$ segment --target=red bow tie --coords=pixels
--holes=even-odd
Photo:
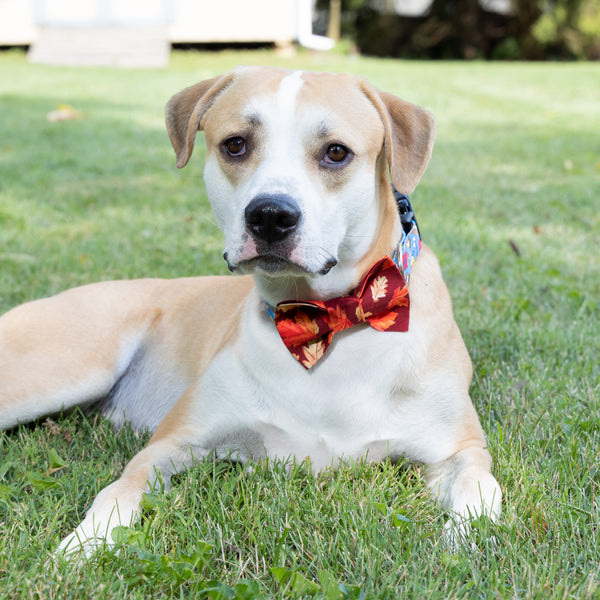
[[[407,332],[409,322],[409,295],[404,277],[392,259],[386,256],[372,267],[355,290],[348,295],[327,301],[299,302],[285,302],[278,304],[274,314],[275,323],[283,342],[297,360],[308,370],[323,356],[335,333],[361,323],[367,323],[376,330],[383,331]]]

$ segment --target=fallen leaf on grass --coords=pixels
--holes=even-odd
[[[43,423],[43,426],[49,430],[52,435],[61,435],[66,442],[71,442],[72,437],[69,431],[61,429],[58,424],[48,417]]]
[[[54,111],[47,113],[46,118],[49,122],[53,122],[70,120],[81,119],[83,114],[70,105],[64,104],[59,104]]]
[[[51,434],[55,435],[59,435],[60,433],[60,429],[58,425],[52,419],[48,418],[47,417],[43,424],[43,426],[47,428],[50,432]]]
[[[518,257],[521,257],[521,252],[519,247],[513,240],[509,240],[509,244],[511,247],[511,248]]]

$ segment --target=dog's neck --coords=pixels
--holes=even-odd
[[[399,220],[399,241],[394,242],[379,255],[372,257],[365,270],[357,271],[356,261],[340,261],[326,276],[314,274],[289,275],[282,286],[282,275],[274,276],[267,274],[254,274],[255,284],[260,295],[268,307],[274,308],[281,301],[300,300],[310,301],[326,300],[345,295],[355,288],[364,275],[373,264],[387,254],[393,259],[408,283],[412,266],[420,250],[420,235],[412,207],[407,196],[398,192],[394,188],[393,193],[397,208],[397,216]]]

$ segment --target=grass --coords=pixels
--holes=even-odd
[[[353,465],[315,477],[299,464],[290,473],[258,467],[252,474],[226,463],[204,462],[177,478],[169,493],[148,496],[142,523],[121,533],[119,552],[102,551],[86,564],[68,564],[50,557],[59,540],[78,523],[97,491],[113,480],[146,440],[126,429],[118,435],[96,415],[77,412],[0,434],[0,598],[72,598],[600,598],[600,258],[600,64],[515,64],[406,62],[302,53],[290,60],[264,52],[216,54],[175,53],[168,71],[54,68],[28,65],[21,53],[0,53],[0,313],[21,302],[98,279],[225,273],[221,243],[202,185],[202,145],[185,171],[177,171],[163,124],[163,106],[171,93],[244,62],[361,73],[378,86],[431,109],[437,117],[438,137],[431,165],[412,199],[426,241],[437,251],[454,301],[455,313],[474,361],[475,375],[471,393],[487,435],[505,500],[499,524],[478,523],[473,551],[447,554],[439,542],[444,517],[427,496],[419,470],[398,465]],[[45,115],[59,104],[70,104],[83,115],[79,120],[49,123]]]

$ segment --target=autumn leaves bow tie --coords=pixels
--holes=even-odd
[[[284,302],[279,304],[274,312],[274,320],[283,342],[295,358],[307,369],[311,368],[323,355],[330,343],[334,334],[361,323],[367,323],[376,330],[402,332],[408,330],[409,316],[409,298],[405,279],[393,260],[386,256],[373,266],[355,290],[348,295],[326,301],[296,302]]]

